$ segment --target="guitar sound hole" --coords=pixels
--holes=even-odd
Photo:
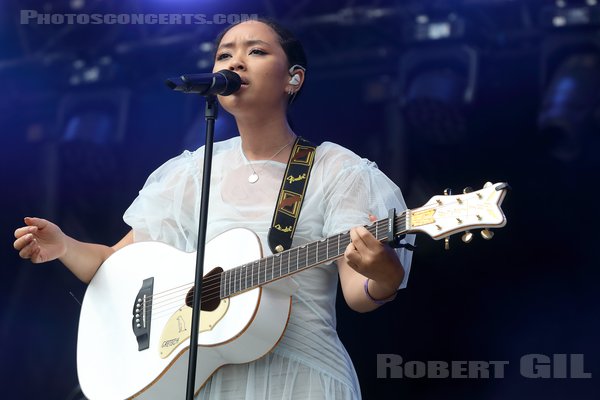
[[[203,277],[202,291],[201,308],[202,311],[214,311],[219,305],[221,300],[220,297],[220,279],[223,268],[217,267],[212,270]],[[193,308],[194,297],[195,293],[195,287],[192,287],[187,293],[185,301],[188,307]]]

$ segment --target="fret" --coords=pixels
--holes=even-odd
[[[257,263],[257,268],[256,281],[256,285],[260,286],[263,282],[261,280],[261,264],[262,260],[258,260]]]
[[[304,269],[303,268],[306,264],[307,260],[306,259],[307,254],[306,251],[306,245],[304,245],[300,247],[299,263],[298,270]]]
[[[272,266],[270,268],[269,263],[270,261],[272,265],[272,256],[265,258],[265,264],[264,277],[264,281],[265,283],[269,281],[268,274]]]
[[[221,273],[220,288],[220,297],[223,298],[227,297],[226,290],[225,291],[226,279],[226,272],[228,271],[223,271],[222,275]]]
[[[342,240],[340,240],[341,244],[344,249],[350,244],[351,240],[350,235],[348,234],[344,234],[344,236]]]
[[[228,297],[231,296],[232,293],[230,285],[231,285],[231,272],[229,269],[227,272],[227,276],[226,285],[225,287],[227,291],[227,295]]]
[[[377,240],[380,240],[380,225],[377,221],[374,226],[374,231],[375,229],[374,235]]]
[[[302,268],[307,267],[305,266],[310,265],[310,243],[309,243],[305,245],[306,247],[306,260]]]
[[[285,276],[284,275],[283,267],[285,263],[284,258],[285,257],[287,252],[284,251],[278,255],[279,257],[279,277]]]
[[[271,261],[271,267],[267,269],[265,276],[265,281],[268,282],[272,280],[273,278],[274,265],[275,261],[275,257],[273,256],[270,257]]]
[[[328,259],[327,254],[327,245],[323,246],[323,243],[327,243],[328,242],[324,239],[320,240],[321,246],[317,246],[317,254],[316,259],[317,257],[317,262],[320,263]]]
[[[284,255],[283,254],[279,254],[278,256],[279,262],[279,273],[278,277],[282,277],[282,267]]]
[[[334,258],[338,253],[336,249],[336,246],[339,246],[338,241],[339,239],[337,234],[336,236],[332,237],[330,241],[328,256],[329,259]]]
[[[258,278],[258,261],[254,261],[252,265],[252,284],[253,286],[257,286],[259,285]],[[256,268],[256,273],[255,271]],[[255,280],[256,278],[256,282]]]
[[[306,252],[305,250],[306,246],[302,246],[298,248],[298,265],[296,269],[297,270],[301,269],[302,267],[306,265]]]
[[[237,292],[239,291],[239,283],[238,272],[238,268],[234,268],[234,291]]]
[[[261,284],[260,279],[260,260],[257,260],[256,263],[256,271],[255,278],[256,276],[255,286],[259,286]]]
[[[282,277],[342,256],[347,247],[351,242],[350,232],[346,231],[320,240],[304,244],[295,248],[289,249],[232,269],[222,272],[220,282],[220,297],[225,298],[242,291],[253,288]],[[390,222],[387,218],[375,222],[364,227],[379,241],[386,240]],[[406,210],[394,218],[394,230],[397,235],[408,231],[406,226],[408,214]]]
[[[292,273],[293,269],[292,264],[293,266],[294,261],[294,257],[293,250],[295,249],[292,249],[288,250],[288,259],[286,267],[286,274],[288,275]]]
[[[246,264],[246,287],[247,289],[252,287],[252,278],[251,271],[252,273],[251,266],[252,264]]]
[[[253,263],[251,263],[250,265],[249,263],[250,270],[249,275],[250,273],[250,282],[249,287],[253,287]]]
[[[268,260],[268,258],[265,259],[264,273],[263,276],[264,274],[264,279],[262,283],[263,283],[263,284],[267,282],[267,277],[266,279]]]

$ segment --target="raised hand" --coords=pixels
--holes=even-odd
[[[58,226],[47,220],[39,218],[26,217],[24,221],[26,225],[15,230],[14,235],[16,239],[13,244],[14,248],[18,251],[20,258],[29,259],[34,263],[41,263],[57,259],[65,254],[67,246],[66,241],[66,236]]]

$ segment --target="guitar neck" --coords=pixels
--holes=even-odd
[[[233,296],[318,265],[336,260],[342,256],[351,240],[349,232],[344,232],[321,240],[313,242],[272,255],[222,272],[221,276],[220,295],[221,299]],[[386,218],[364,227],[380,241],[388,241],[389,219]],[[394,218],[394,231],[397,236],[407,232],[406,217],[411,210],[406,210]]]

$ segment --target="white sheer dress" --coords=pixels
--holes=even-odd
[[[335,400],[361,398],[358,380],[351,361],[336,332],[335,302],[338,280],[337,266],[333,264],[319,266],[293,275],[299,287],[292,300],[292,311],[287,328],[281,341],[269,354],[251,363],[225,366],[218,370],[198,394],[200,399],[243,400],[263,399],[294,400],[320,399]],[[318,147],[312,172],[294,238],[293,247],[346,231],[355,226],[369,224],[369,213],[382,219],[393,206],[399,211],[406,208],[400,189],[376,168],[375,164],[336,144],[325,142]],[[241,138],[235,138],[215,143],[210,194],[207,241],[230,228],[243,227],[253,230],[260,237],[265,255],[271,254],[267,244],[267,235],[286,164],[272,161],[253,161],[252,165],[260,177],[256,183],[248,183],[252,170],[241,148]],[[153,240],[166,242],[184,251],[195,251],[196,247],[204,147],[192,152],[186,152],[168,161],[151,174],[139,195],[125,213],[124,220],[133,228],[135,241]],[[400,249],[399,254],[406,273],[401,287],[405,287],[411,261],[411,253]]]

